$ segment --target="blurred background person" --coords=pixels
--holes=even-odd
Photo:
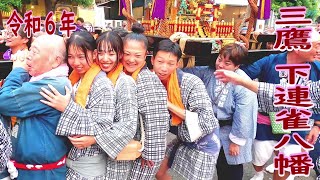
[[[83,18],[79,17],[78,17],[76,21],[76,24],[79,26],[83,26],[84,20]]]

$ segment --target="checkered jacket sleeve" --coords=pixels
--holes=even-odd
[[[210,98],[207,92],[204,84],[197,76],[186,73],[184,73],[182,79],[181,88],[183,103],[188,111],[195,112],[198,114],[199,125],[203,133],[202,137],[212,132],[214,129],[219,127],[218,121],[214,115]],[[180,139],[184,141],[191,142],[191,141],[185,121],[183,121],[179,128],[180,129],[178,133]]]
[[[311,83],[309,86],[309,88],[310,96],[314,104],[314,107],[312,109],[313,112],[317,114],[320,114],[320,81],[318,81]]]
[[[10,159],[12,151],[12,148],[10,138],[3,124],[0,119],[0,172],[4,171],[7,166],[7,163]],[[1,116],[0,118],[2,118]]]
[[[109,130],[112,126],[115,111],[114,102],[114,90],[111,81],[107,78],[105,73],[100,72],[95,78],[92,84],[89,92],[88,99],[85,109],[83,108],[73,100],[70,101],[65,110],[61,115],[56,131],[57,135],[65,136],[80,135],[90,135],[95,136],[105,132]]]
[[[121,74],[116,83],[115,88],[115,103],[116,107],[115,111],[116,111],[114,120],[112,128],[102,134],[96,136],[96,140],[99,145],[111,158],[115,159],[122,149],[128,144],[130,140],[132,140],[136,132],[137,128],[138,107],[137,103],[136,90],[136,86],[134,81],[131,77],[124,74]]]
[[[156,75],[147,69],[142,69],[139,74],[137,81],[137,90],[138,108],[143,120],[145,131],[145,139],[144,150],[142,153],[142,157],[147,160],[158,162],[164,158],[166,146],[166,136],[168,131],[169,123],[169,113],[167,107],[167,93],[164,87]]]
[[[274,107],[273,103],[274,101],[274,96],[276,84],[272,84],[263,82],[259,82],[258,93],[258,98],[259,108],[264,112],[277,112],[281,110],[281,108],[279,107]]]
[[[258,95],[259,106],[263,112],[278,112],[283,108],[279,107],[274,107],[273,105],[274,99],[275,89],[277,85],[263,82],[259,82]],[[318,81],[310,84],[310,89],[309,89],[311,100],[313,101],[314,105],[314,106],[311,110],[313,113],[318,114],[320,113],[320,92],[319,88],[320,82]]]

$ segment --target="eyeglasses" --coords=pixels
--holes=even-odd
[[[86,29],[87,29],[88,32],[95,32],[94,28],[91,26],[82,26]]]
[[[15,35],[12,31],[5,30],[0,31],[2,32],[2,36],[6,39],[8,39],[16,36]]]

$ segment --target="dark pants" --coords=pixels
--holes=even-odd
[[[170,126],[169,132],[177,136],[178,136],[178,126]]]
[[[242,180],[243,174],[243,164],[235,165],[230,165],[228,164],[224,153],[223,148],[221,148],[218,158],[216,168],[217,166],[217,170],[218,180]]]

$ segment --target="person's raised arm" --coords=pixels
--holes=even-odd
[[[236,85],[240,85],[245,87],[250,90],[256,93],[258,93],[259,86],[259,82],[258,82],[251,80],[243,78],[239,75],[236,73],[232,71],[226,70],[216,70],[214,73],[217,79],[218,79],[224,83],[226,83],[230,82]]]

